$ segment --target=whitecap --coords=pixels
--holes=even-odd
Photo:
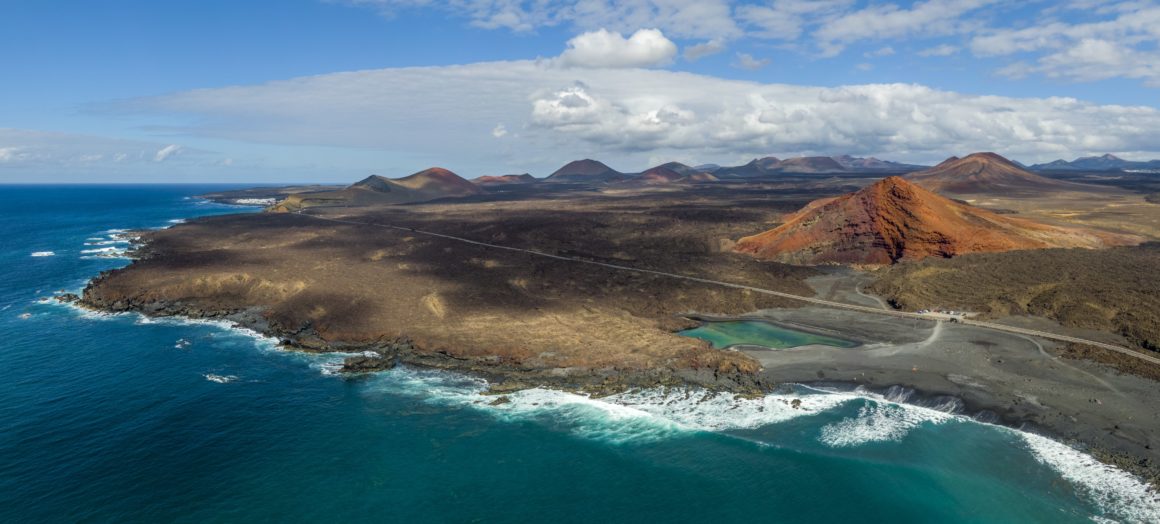
[[[831,447],[851,447],[873,442],[900,441],[912,430],[924,424],[939,424],[952,420],[956,416],[934,410],[902,404],[880,402],[865,398],[857,416],[846,418],[839,422],[828,424],[821,429],[819,441]]]
[[[51,251],[38,251],[30,253],[32,257],[48,257],[55,256],[55,252]]]
[[[31,313],[23,313],[19,315],[18,318],[23,319],[29,319],[33,316],[32,315]]]
[[[80,252],[83,254],[110,253],[118,252],[123,249],[116,247],[100,247],[98,248],[87,249]]]
[[[232,382],[238,379],[238,377],[233,375],[219,375],[210,373],[203,376],[207,379],[206,380],[218,383],[227,383]]]
[[[186,222],[186,219],[182,219],[178,218],[180,219],[172,219],[168,220],[168,223],[173,224],[181,224]]]
[[[650,390],[640,390],[610,396],[603,400],[626,406],[679,422],[682,426],[705,431],[718,431],[755,428],[783,422],[799,417],[815,415],[843,404],[851,400],[848,396],[814,393],[798,394],[772,394],[757,398],[740,397],[730,393],[716,393],[699,390],[671,391]]]
[[[1133,475],[1101,462],[1091,456],[1064,444],[1042,436],[1030,433],[1012,430],[1019,435],[1037,460],[1057,471],[1100,509],[1105,513],[1101,517],[1133,522],[1160,522],[1160,494]]]

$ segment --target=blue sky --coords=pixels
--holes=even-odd
[[[113,0],[104,2],[7,1],[0,19],[0,48],[6,57],[0,95],[0,182],[204,181],[348,181],[372,172],[396,177],[438,164],[468,176],[526,171],[541,176],[572,158],[595,157],[623,170],[638,170],[663,161],[738,163],[759,155],[850,154],[926,163],[978,150],[993,150],[1028,163],[1110,152],[1137,159],[1160,157],[1160,7],[1153,1],[1098,0],[1003,2],[980,0],[897,2],[775,0],[742,2],[719,0],[412,0],[152,1]]]

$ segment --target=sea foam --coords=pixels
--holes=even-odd
[[[38,251],[30,253],[32,257],[48,257],[55,256],[55,252],[51,251]]]
[[[1101,462],[1090,456],[1067,445],[1042,436],[1020,431],[1013,430],[1024,440],[1035,459],[1058,472],[1101,510],[1105,512],[1103,517],[1125,522],[1152,523],[1160,522],[1160,494],[1133,475]]]

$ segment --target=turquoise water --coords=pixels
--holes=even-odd
[[[725,348],[738,345],[755,345],[775,349],[782,349],[815,344],[846,348],[858,346],[857,342],[782,327],[768,322],[748,320],[739,321],[717,321],[707,322],[697,328],[681,331],[681,335],[709,341],[714,348]]]
[[[408,368],[352,379],[332,374],[340,356],[316,357],[277,351],[271,342],[216,325],[145,320],[135,315],[100,316],[37,300],[57,289],[78,290],[89,277],[127,261],[91,257],[85,244],[108,241],[111,229],[164,227],[173,219],[237,211],[185,198],[207,187],[0,187],[3,278],[0,287],[0,522],[653,522],[1090,522],[1093,515],[1144,522],[1160,520],[1158,504],[1135,480],[1052,441],[871,395],[798,389],[754,400],[645,391],[597,400],[537,389],[513,395],[511,403],[491,408],[480,401],[481,381]],[[31,257],[36,251],[54,251],[55,256]]]

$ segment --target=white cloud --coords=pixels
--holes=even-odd
[[[921,50],[917,54],[923,57],[942,57],[954,55],[960,51],[959,47],[947,44],[942,44],[937,46]]]
[[[749,70],[758,70],[764,67],[770,63],[770,59],[766,58],[759,59],[747,53],[739,53],[736,54],[736,58],[732,65],[737,68]]]
[[[723,52],[727,47],[724,41],[720,39],[714,39],[698,44],[693,45],[686,47],[682,55],[685,60],[691,62],[709,56]]]
[[[11,162],[15,162],[21,159],[23,155],[21,152],[23,148],[19,147],[0,147],[0,162],[8,163]]]
[[[886,46],[873,51],[871,51],[864,53],[864,56],[868,58],[875,58],[882,57],[891,56],[895,54],[895,50],[890,46]]]
[[[644,161],[651,156],[693,157],[711,161],[785,152],[828,154],[879,154],[902,160],[931,161],[970,151],[995,150],[1030,162],[1090,152],[1111,151],[1160,156],[1154,136],[1160,135],[1160,112],[1156,108],[1093,104],[1068,98],[1015,98],[969,95],[908,84],[877,84],[826,88],[736,81],[666,70],[566,69],[530,60],[435,67],[389,69],[320,75],[258,85],[196,90],[134,101],[126,110],[169,118],[176,113],[197,124],[165,130],[221,139],[284,145],[334,146],[396,152],[424,162],[465,165],[478,170],[513,169],[548,171],[568,159],[593,155],[622,166]],[[510,153],[478,138],[478,128],[490,129],[498,123],[536,131],[504,137]]]
[[[867,63],[860,63],[855,66],[857,70],[865,72],[873,70],[874,68],[873,64]]]
[[[596,68],[639,68],[661,66],[671,63],[677,52],[677,46],[660,31],[655,29],[640,29],[626,39],[620,34],[601,29],[596,31],[581,34],[568,41],[567,48],[554,62],[565,67]]]
[[[424,0],[344,0],[347,4],[373,7],[389,13],[412,8],[435,8],[468,18],[474,26],[489,29],[506,29],[518,32],[530,32],[540,28],[569,24],[581,30],[594,30],[604,28],[625,33],[644,27],[656,27],[677,37],[704,39],[737,37],[741,32],[732,17],[729,0],[448,0],[444,1]]]
[[[155,168],[155,163],[167,160],[172,165],[179,152],[182,159],[180,166],[197,166],[211,164],[216,154],[206,151],[186,148],[173,144],[167,145],[144,141],[119,139],[88,135],[22,129],[0,128],[0,163],[9,168],[30,169],[43,168],[51,170],[99,170],[103,169],[118,170],[129,168]]]
[[[1089,81],[1110,78],[1128,78],[1144,80],[1148,85],[1160,86],[1160,8],[1150,2],[1099,2],[1097,13],[1115,15],[1110,19],[1081,23],[1071,23],[1056,21],[1020,29],[995,29],[973,38],[969,46],[974,54],[980,56],[1004,56],[1032,53],[1041,53],[1033,63],[1023,60],[1016,61],[1000,69],[999,74],[1013,78],[1035,74],[1075,81]]]
[[[173,144],[169,144],[160,149],[154,154],[154,162],[163,162],[175,155],[180,154],[182,149],[179,145]]]
[[[502,138],[508,134],[506,127],[501,122],[495,126],[491,132],[492,136],[496,138]]]
[[[860,9],[848,12],[823,24],[814,34],[825,55],[836,55],[849,43],[864,40],[899,39],[915,35],[932,36],[960,33],[970,28],[971,24],[964,24],[960,18],[965,14],[994,3],[999,0],[926,0],[904,8],[892,3],[872,4]]]
[[[756,37],[779,40],[796,40],[809,28],[829,20],[853,6],[855,2],[851,0],[774,0],[765,5],[739,5],[735,10],[737,17],[748,26],[755,28],[752,34]]]

